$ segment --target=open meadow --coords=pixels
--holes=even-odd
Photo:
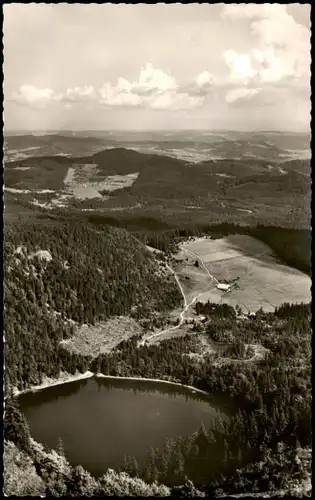
[[[266,311],[271,311],[285,302],[297,303],[302,302],[311,302],[311,280],[309,276],[297,270],[282,264],[277,260],[272,251],[268,246],[251,237],[242,235],[233,235],[221,239],[197,238],[191,241],[183,243],[180,252],[176,257],[178,261],[176,271],[185,292],[190,298],[198,294],[198,301],[205,302],[226,303],[234,306],[238,305],[245,311],[254,312],[262,307]],[[220,283],[230,284],[229,291],[220,290],[216,287]]]

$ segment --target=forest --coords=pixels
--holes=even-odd
[[[4,255],[5,271],[4,300],[5,350],[6,369],[5,374],[6,387],[16,386],[21,389],[40,382],[41,376],[56,377],[61,370],[73,373],[87,370],[88,361],[79,355],[71,357],[67,351],[61,349],[60,342],[73,336],[75,324],[92,324],[115,316],[131,314],[136,318],[148,317],[151,311],[168,311],[181,303],[182,298],[174,278],[160,272],[157,262],[139,241],[123,230],[111,227],[98,233],[95,228],[77,224],[68,224],[52,222],[44,224],[7,225],[5,229]]]
[[[122,342],[109,354],[102,354],[93,359],[69,352],[59,343],[73,335],[75,324],[95,323],[113,316],[130,314],[139,319],[148,317],[152,311],[168,311],[178,306],[182,299],[174,280],[162,272],[156,260],[143,246],[143,242],[170,252],[182,238],[194,234],[191,229],[133,232],[107,225],[50,220],[43,222],[6,225],[4,247],[5,394],[7,398],[4,424],[6,448],[13,470],[20,463],[28,463],[46,495],[84,495],[129,494],[149,496],[178,495],[194,496],[255,491],[277,490],[307,479],[309,466],[308,451],[312,443],[311,421],[312,411],[311,378],[311,304],[284,304],[272,313],[258,311],[256,316],[243,318],[231,306],[196,303],[196,313],[205,315],[205,322],[195,326],[192,334],[153,345],[139,346],[137,336]],[[97,480],[81,468],[69,466],[60,442],[57,452],[43,449],[32,440],[24,417],[20,412],[12,392],[14,386],[21,390],[40,383],[44,376],[57,378],[61,370],[73,374],[88,370],[114,376],[129,376],[164,379],[191,385],[212,395],[220,395],[231,400],[231,413],[228,420],[218,418],[214,426],[204,426],[192,436],[169,440],[159,449],[151,449],[145,467],[139,467],[135,457],[125,457],[119,472],[104,471],[104,477]],[[207,353],[197,359],[188,355],[197,350],[198,335],[204,335],[213,343],[226,345],[224,364],[216,364],[217,353]],[[301,248],[283,244],[303,233],[284,230],[282,249],[278,238],[279,252],[306,257]],[[246,345],[260,343],[266,350],[266,357],[256,362],[246,362]],[[239,232],[237,227],[222,225],[212,228],[211,237],[218,237],[227,231]],[[268,238],[274,229],[257,227],[261,238]]]
[[[139,468],[135,457],[126,457],[119,473],[127,473],[129,477],[140,478],[147,485],[165,484],[179,494],[183,493],[182,488],[191,489],[197,488],[209,496],[222,490],[226,493],[237,492],[275,490],[288,487],[292,481],[301,481],[308,477],[308,463],[295,459],[312,446],[311,422],[312,399],[311,394],[311,350],[310,305],[295,305],[285,304],[272,313],[261,312],[254,318],[238,322],[233,315],[222,315],[222,310],[211,307],[203,309],[208,319],[204,325],[205,332],[209,332],[210,328],[229,327],[233,334],[243,336],[235,341],[253,342],[258,339],[270,351],[265,359],[257,363],[227,364],[216,366],[211,355],[207,355],[198,363],[186,354],[194,350],[195,335],[164,341],[159,345],[137,347],[137,338],[124,341],[110,354],[99,356],[85,366],[91,370],[109,375],[132,376],[167,379],[188,384],[214,395],[223,395],[230,398],[232,403],[229,421],[217,418],[214,426],[202,427],[193,436],[167,440],[162,449],[151,449],[145,467]],[[33,456],[27,435],[27,426],[12,402],[13,409],[6,413],[6,438]],[[57,478],[53,488],[61,488],[65,481],[64,476]]]
[[[109,224],[115,226],[124,228],[132,233],[135,237],[149,245],[165,252],[173,253],[176,249],[176,245],[183,238],[194,237],[198,237],[206,235],[212,238],[221,238],[235,234],[242,234],[256,238],[269,246],[280,260],[286,264],[310,275],[311,273],[311,230],[307,229],[291,228],[287,228],[276,226],[267,226],[259,224],[255,226],[246,226],[231,222],[225,222],[213,224],[186,224],[179,227],[169,225],[165,221],[147,217],[120,217],[122,218],[109,217],[97,214],[87,216],[89,221],[98,227]]]

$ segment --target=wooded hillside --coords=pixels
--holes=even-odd
[[[124,230],[106,227],[99,231],[86,225],[63,223],[48,222],[44,224],[8,225],[5,230],[4,259],[5,282],[4,286],[5,356],[6,363],[5,378],[7,384],[22,388],[30,384],[39,383],[42,375],[54,377],[63,369],[72,373],[77,369],[86,370],[86,360],[78,356],[71,357],[59,347],[59,342],[72,336],[77,324],[94,324],[114,316],[131,314],[137,318],[146,316],[153,310],[163,311],[174,308],[182,299],[173,277],[161,272],[157,262],[140,242]]]

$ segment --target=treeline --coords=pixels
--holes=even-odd
[[[227,222],[209,225],[196,223],[190,226],[186,224],[180,227],[173,227],[160,220],[143,217],[125,217],[119,218],[109,217],[96,214],[87,217],[90,222],[99,226],[106,224],[124,228],[132,233],[147,244],[163,251],[172,253],[182,238],[197,237],[207,235],[212,238],[222,238],[229,235],[240,234],[251,236],[267,244],[284,263],[311,275],[311,230],[306,229],[286,228],[275,226],[270,226],[258,225],[253,227]]]
[[[137,318],[149,317],[152,311],[166,311],[175,307],[182,299],[174,278],[160,272],[157,262],[139,241],[125,231],[111,227],[104,228],[101,233],[83,224],[69,224],[52,222],[44,224],[7,225],[5,229],[4,259],[5,267],[4,299],[5,357],[6,364],[5,377],[6,386],[16,386],[20,389],[40,383],[42,375],[57,377],[61,369],[71,373],[87,370],[88,360],[79,355],[71,356],[59,346],[61,341],[73,336],[75,323],[80,324],[86,323],[93,324],[113,316],[130,314]]]
[[[208,236],[212,238],[221,238],[235,234],[241,234],[254,237],[266,244],[273,250],[276,256],[286,264],[310,275],[311,275],[311,229],[288,228],[284,227],[259,225],[255,226],[244,226],[240,224],[229,222],[224,222],[216,224],[201,224],[197,222],[192,224],[170,224],[161,219],[150,217],[129,215],[125,213],[116,217],[96,213],[84,215],[74,212],[70,213],[58,208],[58,215],[47,214],[47,210],[37,207],[31,206],[27,203],[19,202],[20,205],[33,210],[38,218],[38,222],[46,224],[49,219],[57,221],[62,220],[71,224],[87,222],[99,230],[110,226],[124,229],[144,243],[167,253],[174,253],[181,239],[192,237]]]
[[[163,220],[152,217],[125,215],[115,217],[96,213],[88,215],[74,213],[70,214],[60,210],[60,217],[65,221],[87,221],[98,229],[109,226],[121,228],[126,230],[142,242],[167,253],[172,253],[176,251],[177,245],[182,239],[193,237],[208,236],[212,238],[221,238],[235,234],[241,234],[254,237],[266,244],[273,250],[276,256],[286,264],[310,275],[311,275],[311,229],[287,228],[276,226],[266,226],[260,224],[256,226],[245,226],[231,222],[224,222],[216,224],[201,224],[197,222],[192,224],[176,224],[171,225]],[[45,213],[45,219],[53,217],[42,208]],[[25,203],[26,208],[30,205]]]

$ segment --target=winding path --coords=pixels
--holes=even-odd
[[[183,288],[175,271],[171,267],[170,265],[166,263],[166,266],[169,270],[174,276],[179,288],[184,300],[184,308],[179,315],[179,323],[172,327],[163,330],[154,334],[139,342],[139,346],[144,345],[146,341],[161,335],[169,332],[174,331],[180,328],[185,320],[193,319],[190,317],[185,318],[185,314],[188,310],[190,306],[192,306],[195,301],[202,295],[207,292],[207,290],[203,291],[194,297],[192,299],[188,304],[188,302],[184,292]],[[211,275],[204,262],[198,255],[191,251],[183,247],[182,248],[183,250],[195,256],[201,263],[203,267],[206,271],[212,281],[219,283],[219,281],[212,275]],[[217,286],[208,291],[212,292]]]
[[[219,283],[219,280],[216,278],[210,273],[203,260],[199,255],[194,252],[190,250],[189,250],[183,246],[182,249],[187,252],[189,253],[198,259],[201,263],[203,267],[209,276],[211,280],[216,281],[214,282]]]
[[[173,270],[169,264],[165,263],[166,266],[169,270],[174,276],[184,300],[184,308],[179,315],[179,323],[171,327],[160,331],[154,334],[139,342],[138,346],[144,345],[146,341],[172,331],[174,331],[180,328],[185,320],[193,319],[190,317],[185,318],[185,314],[188,310],[198,298],[206,292],[205,290],[201,292],[192,298],[192,300],[188,303],[187,299],[184,292],[183,288],[179,280],[177,273]],[[252,344],[248,344],[247,347],[251,347],[254,351],[252,358],[239,360],[229,358],[221,359],[221,362],[226,363],[226,362],[245,363],[257,361],[263,359],[265,354],[269,350],[260,345]],[[217,278],[210,273],[203,260],[199,255],[192,251],[182,246],[182,250],[192,255],[201,262],[202,266],[210,278],[212,282],[216,283],[214,287],[207,292],[210,293],[216,289],[216,285],[220,282]],[[246,275],[249,273],[250,267],[247,270]]]

